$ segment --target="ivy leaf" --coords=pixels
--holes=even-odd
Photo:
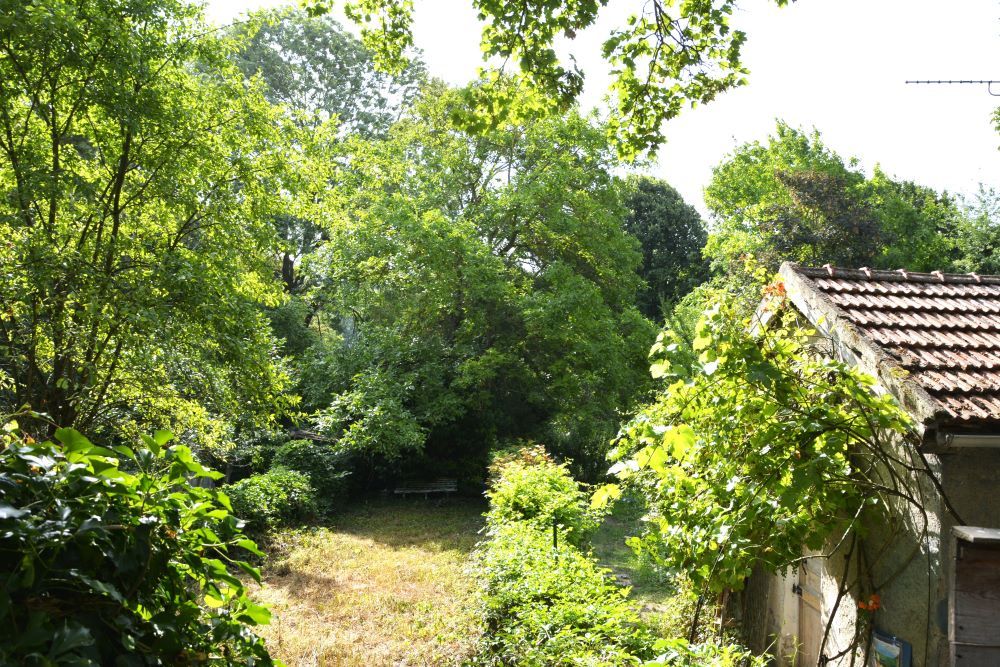
[[[608,505],[611,501],[621,498],[621,488],[616,484],[604,484],[595,491],[591,500],[591,507],[595,509],[601,509]]]
[[[669,371],[671,365],[669,361],[661,361],[655,363],[650,366],[650,374],[655,380],[665,376]]]
[[[696,439],[696,435],[693,429],[689,425],[683,424],[671,428],[663,435],[663,444],[670,452],[673,457],[678,460],[682,460],[687,452],[695,443]]]
[[[256,625],[266,625],[270,623],[271,619],[271,612],[265,607],[248,602],[243,612],[239,617],[242,620],[248,620]]]
[[[249,539],[241,539],[236,542],[237,546],[246,550],[255,555],[263,558],[265,554],[259,549],[255,542]]]
[[[154,434],[152,438],[154,442],[158,445],[162,447],[166,445],[169,442],[174,439],[173,433],[167,430],[157,430]]]
[[[49,656],[55,658],[64,655],[81,647],[91,645],[95,642],[88,628],[73,624],[67,621],[54,633],[49,651]]]
[[[666,449],[659,445],[652,445],[639,450],[636,454],[635,459],[640,468],[649,468],[661,474],[666,470],[667,466],[668,455]]]
[[[210,594],[206,594],[204,597],[204,601],[205,605],[211,608],[220,608],[225,606],[225,601],[219,597],[214,596]]]

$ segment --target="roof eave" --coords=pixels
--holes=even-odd
[[[923,436],[949,417],[945,408],[921,386],[909,378],[909,372],[884,351],[867,339],[831,299],[815,287],[810,279],[799,272],[797,263],[784,262],[779,271],[789,299],[817,331],[831,340],[837,353],[842,359],[876,378],[884,389],[891,393],[916,422],[918,435]]]

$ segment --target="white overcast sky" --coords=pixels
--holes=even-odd
[[[779,117],[793,125],[821,131],[827,144],[846,158],[857,157],[867,170],[877,163],[891,175],[955,193],[974,194],[979,183],[1000,186],[1000,136],[992,127],[991,116],[1000,99],[989,95],[985,86],[905,86],[906,79],[1000,79],[1000,3],[993,0],[801,0],[780,10],[770,0],[743,0],[733,22],[749,34],[743,57],[751,72],[748,86],[723,94],[713,103],[688,111],[665,126],[667,141],[651,173],[672,183],[688,201],[703,210],[702,193],[711,176],[711,168],[739,143],[767,137]],[[473,78],[480,63],[479,29],[470,0],[416,0],[415,39],[431,74],[458,86]],[[607,84],[606,68],[600,56],[600,43],[609,30],[638,8],[644,0],[612,0],[593,28],[565,46],[587,73],[588,83],[583,102],[587,107],[599,104]],[[247,10],[284,4],[281,0],[207,0],[207,13],[214,22],[229,22]]]

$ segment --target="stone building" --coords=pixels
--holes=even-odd
[[[1000,666],[1000,276],[802,267],[786,263],[780,270],[788,301],[818,333],[817,346],[878,379],[878,390],[892,393],[916,423],[916,439],[897,443],[901,458],[924,470],[911,490],[924,509],[916,512],[912,503],[902,503],[884,524],[862,526],[864,542],[871,547],[864,572],[874,596],[859,600],[858,588],[841,584],[861,575],[863,553],[847,553],[842,543],[812,555],[783,577],[760,578],[748,588],[762,614],[760,638],[782,665],[861,665],[866,655],[870,664]],[[875,645],[865,642],[851,646],[857,636],[867,636],[874,629]]]

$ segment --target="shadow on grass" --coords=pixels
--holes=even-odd
[[[321,525],[329,529],[370,540],[394,549],[413,547],[438,551],[453,550],[468,554],[482,538],[480,531],[484,524],[483,513],[488,509],[484,500],[472,498],[422,499],[406,498],[369,499],[350,506]]]

